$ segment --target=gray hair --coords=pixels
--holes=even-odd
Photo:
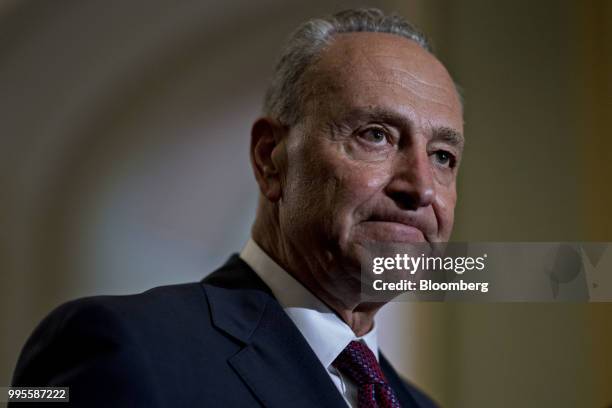
[[[316,61],[317,57],[322,50],[331,43],[335,34],[357,32],[377,32],[394,34],[414,41],[425,50],[432,52],[432,47],[424,34],[402,17],[396,14],[385,15],[381,10],[374,8],[359,8],[346,10],[327,17],[309,20],[300,26],[289,38],[276,65],[272,79],[266,93],[263,108],[264,114],[275,118],[285,125],[291,126],[299,122],[304,95],[302,89],[302,77],[307,68]]]

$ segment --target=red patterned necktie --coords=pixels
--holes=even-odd
[[[355,341],[351,341],[348,345],[333,362],[333,366],[354,381],[358,388],[358,408],[400,408],[399,401],[390,386],[387,382],[374,354],[365,344]]]

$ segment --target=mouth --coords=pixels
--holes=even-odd
[[[422,230],[415,226],[406,223],[393,220],[371,218],[361,223],[367,235],[375,241],[406,243],[412,243],[427,242],[426,238]]]

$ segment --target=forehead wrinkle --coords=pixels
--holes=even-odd
[[[373,52],[365,52],[368,50],[361,47],[352,49],[358,54],[370,63],[370,65],[375,65],[379,69],[400,71],[427,85],[444,89],[444,85],[439,85],[439,81],[429,82],[419,78],[414,71],[423,72],[430,72],[434,71],[439,75],[446,77],[452,82],[450,75],[446,69],[437,58],[426,50],[415,44],[410,47],[405,47],[408,42],[402,41],[403,46],[399,48],[403,48],[413,55],[409,56],[405,55],[399,55],[395,47],[387,52],[376,47]],[[388,60],[397,61],[404,67],[409,65],[414,67],[414,70],[406,69],[400,67],[388,66],[376,60],[382,61]],[[351,53],[347,52],[344,54],[350,57]]]
[[[444,85],[440,85],[440,81],[436,81],[432,82],[422,79],[415,74],[414,70],[406,69],[401,67],[397,67],[392,66],[384,68],[389,71],[395,71],[400,72],[409,76],[416,81],[432,87],[438,88],[446,90],[446,88]],[[401,57],[397,55],[379,54],[374,54],[371,56],[381,59],[391,60],[403,62],[407,62],[408,58],[406,57]],[[433,60],[438,67],[439,73],[451,79],[449,74],[439,62],[434,58]],[[415,63],[414,59],[411,59],[410,62]]]
[[[419,86],[414,87],[409,85],[415,83],[420,84],[424,84],[421,82],[415,81],[411,79],[399,78],[394,78],[395,80],[378,81],[384,83],[391,85],[397,85],[418,97],[424,100],[428,101],[445,106],[450,107],[451,103],[449,100],[449,95],[446,91],[441,88],[435,88],[433,89],[439,92],[430,92],[435,95],[428,95],[427,92],[423,92],[419,90]]]
[[[463,109],[458,89],[443,64],[432,54],[415,43],[411,44],[412,40],[404,39],[408,41],[401,41],[402,46],[400,48],[412,54],[411,56],[404,55],[400,56],[394,48],[387,52],[384,44],[382,50],[377,47],[371,52],[366,48],[353,45],[344,50],[342,54],[350,62],[353,67],[358,65],[360,58],[368,63],[363,65],[368,69],[365,74],[369,73],[379,80],[387,74],[398,79],[397,85],[407,88],[402,82],[406,80],[418,86],[424,86],[439,93],[440,99],[456,100]],[[440,76],[442,80],[426,81],[422,74],[429,75],[432,71],[434,75]],[[449,106],[453,102],[446,103],[434,101],[430,96],[424,98],[444,106]],[[385,64],[384,60],[397,62],[402,65],[394,64]],[[420,92],[410,89],[416,96],[423,97]],[[410,65],[415,69],[409,69]],[[359,57],[355,62],[356,57]]]
[[[432,96],[426,95],[418,91],[412,87],[406,86],[404,81],[377,79],[376,81],[381,84],[391,85],[395,87],[398,86],[416,96],[422,100],[430,102],[447,108],[451,108],[451,103],[445,102],[444,101],[449,99],[445,96],[435,100]],[[372,86],[371,79],[361,79],[351,81],[356,84],[364,83],[368,86]],[[324,89],[317,93],[312,95],[319,95],[329,93],[329,89]],[[342,90],[342,87],[337,88]]]
[[[409,129],[414,126],[414,120],[407,116],[390,108],[379,106],[358,106],[349,110],[343,117],[345,121],[358,120],[375,120],[390,123],[402,128]]]
[[[394,84],[390,81],[386,80],[382,80],[385,76],[389,76],[396,80],[396,85],[400,85],[404,88],[408,88],[404,82],[417,85],[415,87],[423,86],[430,88],[432,92],[439,94],[443,99],[455,94],[449,89],[449,85],[455,86],[450,80],[447,85],[448,86],[442,85],[439,81],[433,82],[424,80],[420,76],[409,70],[391,66],[389,67],[374,61],[371,56],[363,54],[363,57],[369,62],[368,71],[374,75],[380,82]],[[422,97],[422,94],[413,89],[408,89],[418,96]],[[377,70],[373,70],[371,66],[376,66]],[[362,80],[363,81],[367,80],[367,78]]]
[[[442,85],[439,81],[433,82],[425,81],[410,71],[399,68],[388,68],[392,72],[398,72],[401,74],[393,76],[399,76],[404,75],[409,77],[403,80],[422,85],[434,91],[434,89],[440,98],[441,99],[449,100],[449,104],[442,103],[442,105],[450,106],[451,100],[455,100],[461,107],[462,112],[463,110],[463,105],[458,87],[446,71],[446,77],[449,81],[444,81],[447,85]],[[434,102],[433,98],[425,97],[411,88],[412,92],[419,96]]]
[[[374,121],[378,120],[395,125],[409,132],[422,127],[418,114],[412,107],[407,113],[397,109],[405,105],[400,104],[386,105],[379,105],[375,102],[367,105],[357,106],[351,104],[352,97],[346,95],[343,86],[326,87],[321,84],[311,94],[312,98],[309,98],[308,104],[310,108],[304,115],[311,118],[318,117],[327,117],[327,120],[338,121],[349,124],[357,119]],[[422,100],[427,100],[444,108],[453,110],[451,106],[441,101],[434,100],[426,96],[418,95]],[[440,132],[441,136],[453,133],[461,134],[461,132],[449,126],[443,126],[438,128],[452,130],[447,132]],[[337,116],[333,113],[341,104],[345,111]],[[397,86],[403,86],[403,84],[390,81],[380,81],[379,82]],[[437,129],[431,122],[427,121],[429,129]],[[418,94],[413,89],[407,88],[408,92]],[[371,87],[371,81],[359,81],[364,82]],[[363,101],[360,97],[356,100]],[[437,139],[445,139],[443,136]]]
[[[404,69],[398,68],[388,68],[389,71],[393,73],[400,73],[409,77],[411,81],[433,88],[438,89],[445,92],[445,94],[448,90],[446,86],[442,85],[438,82],[431,82],[424,80],[420,78],[412,72]]]
[[[388,67],[373,58],[378,54],[367,54],[364,49],[358,48],[353,50],[360,57],[357,61],[353,61],[352,66],[356,66],[360,58],[366,62],[362,66],[368,70],[364,73],[359,73],[366,77],[362,79],[351,79],[351,81],[356,83],[372,81],[373,78],[367,78],[368,74],[372,75],[378,82],[390,85],[398,85],[412,93],[418,97],[446,107],[450,107],[451,102],[446,103],[436,100],[430,96],[425,95],[415,89],[424,86],[430,88],[432,93],[435,93],[440,100],[455,99],[449,95],[457,96],[445,86],[434,82],[425,81],[413,72],[404,69],[393,67]],[[328,72],[339,69],[338,64],[334,64],[330,67],[325,67]],[[390,81],[384,77],[389,76],[396,81]],[[337,75],[331,75],[332,78],[337,81]],[[394,57],[396,59],[404,60],[404,58]],[[407,83],[417,85],[411,87]],[[349,61],[353,58],[348,57]],[[350,52],[345,53],[350,55]]]
[[[369,64],[364,64],[368,69],[369,72],[374,75],[377,79],[381,77],[384,67],[381,67],[381,64],[376,61],[367,53],[361,48],[357,48],[357,53]]]
[[[343,35],[339,34],[334,42],[324,49],[317,60],[305,73],[309,78],[304,100],[310,107],[310,113],[323,113],[321,109],[330,109],[344,101],[348,102],[355,97],[362,101],[362,95],[368,98],[368,93],[360,93],[363,86],[375,88],[377,83],[392,87],[387,94],[400,96],[398,87],[413,95],[414,100],[406,103],[416,108],[420,103],[431,103],[454,111],[454,102],[461,106],[457,93],[451,91],[450,87],[442,84],[451,84],[454,90],[454,84],[448,73],[437,59],[428,53],[428,59],[416,53],[415,57],[390,55],[384,52],[388,47],[361,46],[363,43],[347,43],[337,39]],[[416,73],[404,67],[384,63],[384,59],[414,62]],[[427,76],[428,69],[442,76],[442,81],[428,81],[422,78],[423,74]],[[384,93],[374,94],[378,97],[385,97]],[[415,53],[406,47],[405,51]],[[418,49],[419,52],[426,53],[427,51]]]

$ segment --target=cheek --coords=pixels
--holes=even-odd
[[[320,185],[322,192],[320,202],[316,205],[321,205],[320,218],[328,220],[329,229],[328,234],[337,238],[347,238],[353,225],[360,220],[361,215],[366,213],[370,203],[382,189],[388,180],[388,169],[383,168],[387,164],[376,164],[357,162],[349,158],[336,155],[326,157],[320,155],[321,172],[316,179],[315,185]]]
[[[345,203],[342,206],[356,207],[364,200],[382,188],[389,175],[389,161],[369,162],[357,159],[352,152],[350,143],[323,140],[319,143],[314,143],[303,151],[304,155],[302,162],[306,167],[302,169],[300,177],[306,174],[315,188],[322,190],[322,195],[333,204]]]
[[[353,225],[358,222],[362,213],[366,213],[368,205],[388,181],[389,169],[389,161],[370,163],[356,160],[348,154],[342,145],[327,141],[321,143],[301,144],[289,149],[287,178],[283,190],[284,218],[288,228],[301,230],[300,234],[309,233],[320,237],[324,236],[334,242],[342,241],[348,239]]]
[[[368,211],[372,208],[373,204],[386,183],[388,178],[388,171],[381,169],[381,166],[346,161],[342,162],[342,166],[335,166],[332,174],[334,178],[333,187],[333,193],[328,196],[334,200],[328,204],[334,209],[329,213],[333,216],[329,221],[330,230],[326,233],[341,247],[346,248],[352,240],[355,226],[368,215]]]
[[[359,210],[359,208],[368,203],[377,193],[381,191],[388,180],[389,173],[384,164],[359,163],[348,160],[344,161],[337,161],[337,165],[332,169],[335,182],[335,195],[337,200],[343,204],[347,211]]]
[[[441,188],[435,196],[433,207],[437,219],[439,224],[438,227],[439,240],[446,241],[450,238],[454,221],[454,210],[457,197],[455,189],[453,185],[452,188],[447,187]]]

